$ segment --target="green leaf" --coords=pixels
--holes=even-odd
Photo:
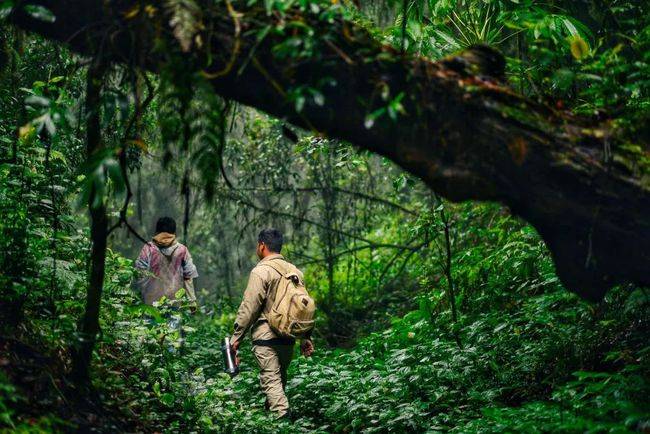
[[[48,9],[43,6],[39,5],[28,5],[24,6],[25,13],[26,12],[35,19],[49,23],[55,22],[56,18],[54,14]]]
[[[25,104],[32,106],[47,107],[50,105],[50,100],[47,98],[41,96],[35,95],[31,95],[26,98],[25,99]]]
[[[571,21],[567,18],[566,18],[562,20],[564,25],[572,36],[579,36],[579,33],[577,29]]]
[[[52,119],[48,112],[31,121],[34,126],[38,134],[45,128],[45,129],[51,137],[56,133],[56,128]]]
[[[374,126],[375,120],[385,113],[388,110],[384,107],[382,107],[367,115],[364,122],[364,126],[366,129],[370,129]]]
[[[300,113],[304,107],[305,101],[306,100],[304,95],[298,95],[295,99],[295,108],[297,113]]]
[[[436,35],[443,40],[449,45],[451,49],[459,49],[460,45],[458,41],[448,34],[447,33],[440,30],[435,30]]]
[[[5,0],[0,2],[0,20],[4,19],[5,18],[12,12],[14,5],[14,1],[12,0]]]
[[[571,53],[575,59],[580,60],[584,59],[589,53],[589,47],[585,40],[578,35],[571,38],[570,45]]]
[[[175,401],[175,397],[172,393],[166,392],[167,393],[163,393],[160,397],[160,401],[167,406],[172,407]]]
[[[324,95],[321,92],[314,90],[313,89],[312,94],[314,102],[317,106],[323,106],[325,101]]]

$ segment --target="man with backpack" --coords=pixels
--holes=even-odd
[[[189,251],[186,246],[178,242],[176,238],[176,221],[170,217],[163,217],[157,220],[155,234],[151,241],[144,245],[135,264],[139,277],[135,284],[140,291],[143,302],[150,305],[164,297],[170,300],[175,300],[177,292],[184,287],[188,298],[192,304],[192,310],[195,310],[196,299],[192,280],[199,276]]]
[[[253,352],[260,368],[260,384],[266,396],[266,407],[277,414],[279,418],[290,416],[288,401],[284,391],[287,381],[287,370],[292,359],[296,338],[301,340],[301,352],[306,358],[312,355],[314,347],[310,337],[314,322],[315,305],[304,286],[303,273],[285,259],[280,253],[283,242],[283,235],[276,229],[264,229],[259,233],[256,253],[260,260],[250,273],[249,281],[239,308],[234,326],[234,333],[231,339],[232,347],[236,352],[246,332],[250,327],[253,343]]]

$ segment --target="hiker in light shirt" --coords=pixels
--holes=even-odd
[[[256,253],[260,260],[250,273],[248,284],[238,311],[231,340],[233,349],[237,351],[246,333],[250,329],[253,342],[253,352],[260,369],[260,384],[266,396],[266,408],[273,412],[280,418],[291,418],[288,400],[284,390],[287,383],[287,371],[293,357],[295,339],[278,336],[270,326],[263,312],[269,294],[275,294],[283,274],[292,273],[302,282],[304,274],[280,254],[283,242],[283,235],[276,229],[264,229],[259,233]],[[301,340],[300,347],[302,355],[309,358],[315,350],[309,334]]]

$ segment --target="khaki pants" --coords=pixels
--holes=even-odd
[[[260,384],[262,389],[266,396],[268,408],[279,416],[282,416],[289,411],[289,404],[284,391],[287,381],[287,371],[293,356],[294,349],[294,345],[269,345],[271,346],[253,345],[253,351],[258,363],[260,370]]]

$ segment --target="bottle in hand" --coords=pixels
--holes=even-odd
[[[239,372],[239,368],[236,362],[236,355],[234,350],[232,347],[229,337],[225,337],[221,346],[222,354],[224,362],[224,372],[228,373],[232,377],[236,376]]]

